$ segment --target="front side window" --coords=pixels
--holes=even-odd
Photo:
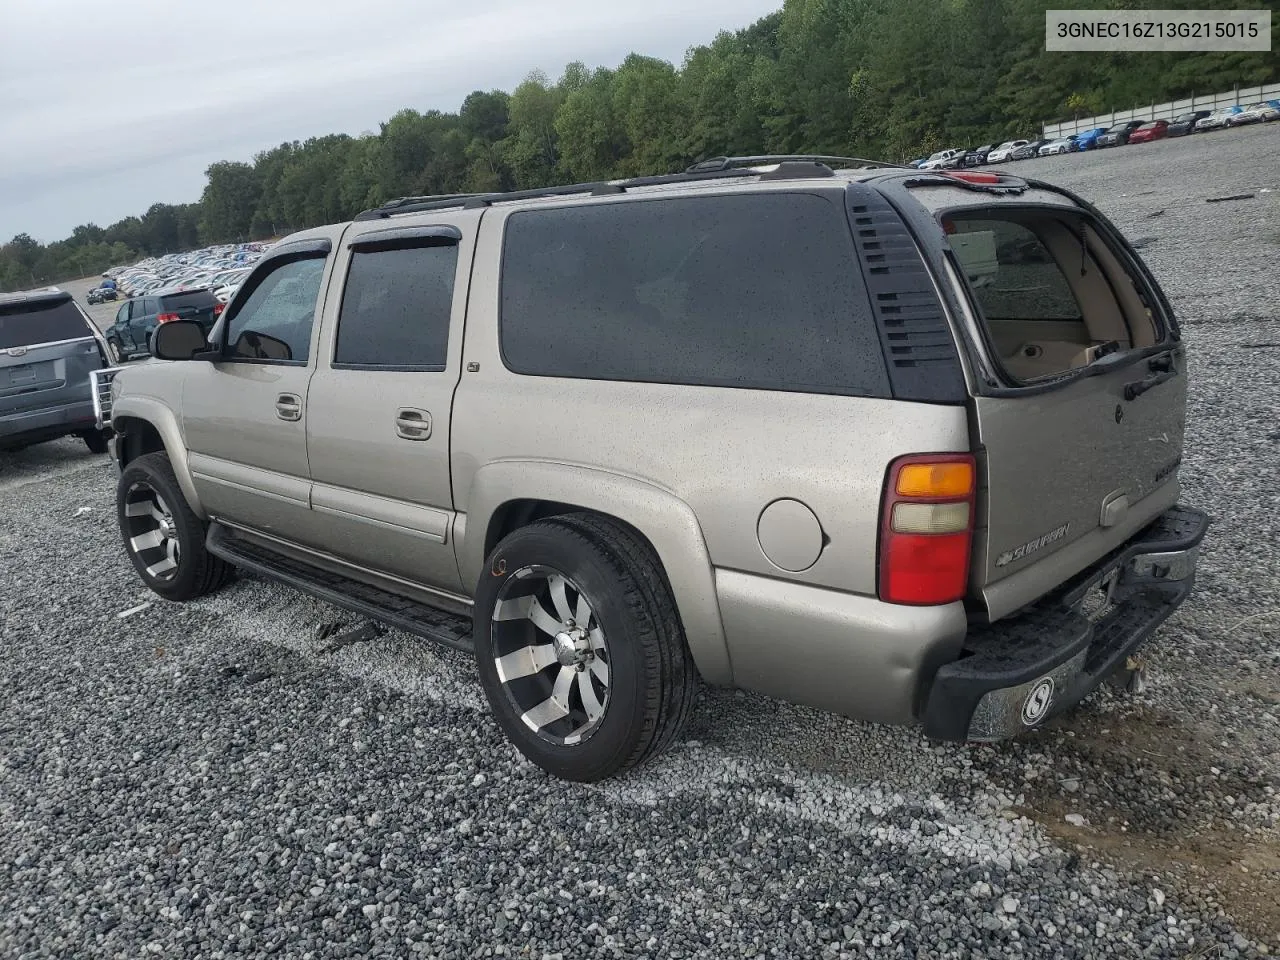
[[[237,303],[235,315],[228,321],[225,359],[233,360],[282,361],[303,362],[308,361],[311,335],[325,262],[323,255],[289,260],[272,268],[254,287],[245,299]]]
[[[507,222],[501,294],[501,349],[507,368],[521,374],[876,396],[888,395],[888,378],[841,195],[762,193],[577,206],[513,213]]]
[[[353,250],[339,316],[334,363],[335,367],[372,367],[430,371],[445,369],[458,253],[457,243],[380,246]]]

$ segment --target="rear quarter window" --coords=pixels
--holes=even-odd
[[[802,193],[770,193],[635,201],[516,212],[507,221],[501,292],[501,347],[507,367],[520,374],[875,396],[889,396],[888,378],[841,197]]]
[[[83,317],[71,300],[0,305],[0,349],[32,345],[88,337],[92,334]]]

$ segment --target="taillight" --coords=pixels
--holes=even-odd
[[[220,315],[223,311],[225,307],[225,304],[221,302],[216,302],[213,308],[213,312],[215,316]]]
[[[971,454],[910,455],[895,460],[890,466],[882,504],[879,579],[879,597],[885,602],[910,605],[946,604],[963,598],[966,591],[972,542],[976,484],[976,461]]]
[[[157,322],[162,324],[180,319],[179,314],[175,313],[161,313],[157,315]]]

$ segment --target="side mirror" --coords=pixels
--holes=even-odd
[[[156,359],[175,361],[183,361],[208,358],[199,356],[210,353],[210,348],[200,323],[192,320],[175,320],[157,325],[151,340],[152,354]]]

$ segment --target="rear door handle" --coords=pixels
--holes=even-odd
[[[278,418],[287,421],[300,421],[302,414],[302,400],[299,395],[288,393],[282,393],[277,396],[275,407]]]
[[[424,441],[430,438],[432,430],[432,419],[429,412],[414,408],[402,408],[397,411],[395,422],[397,437],[412,441]]]

